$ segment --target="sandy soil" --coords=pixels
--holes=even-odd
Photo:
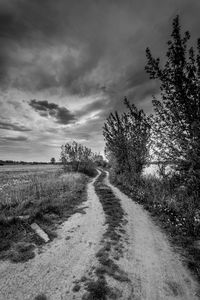
[[[127,223],[125,227],[127,238],[127,242],[124,244],[125,248],[124,258],[119,261],[121,267],[128,275],[131,281],[126,287],[124,283],[124,290],[126,290],[121,298],[121,299],[162,300],[176,299],[185,300],[200,299],[198,295],[198,285],[188,270],[184,267],[178,254],[173,251],[168,242],[165,235],[161,231],[152,221],[148,213],[139,205],[135,203],[118,189],[110,184],[107,177],[105,183],[111,187],[115,195],[121,200],[121,204],[126,214]]]
[[[104,216],[102,207],[95,193],[93,183],[95,179],[88,186],[88,200],[82,205],[87,207],[84,214],[77,213],[68,219],[61,227],[58,231],[58,237],[52,242],[43,247],[42,252],[37,254],[35,258],[25,263],[14,264],[7,261],[0,263],[0,300],[33,300],[38,294],[42,294],[46,295],[48,299],[54,300],[69,299],[79,299],[78,295],[72,292],[73,282],[80,279],[95,262],[95,253],[98,252],[100,240],[104,231]]]

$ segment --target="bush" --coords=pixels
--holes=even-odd
[[[61,147],[61,161],[63,165],[63,168],[65,172],[71,171],[76,172],[80,172],[92,177],[94,177],[97,173],[95,166],[94,160],[95,154],[92,153],[91,149],[88,148],[82,145],[77,143],[75,141],[71,144],[67,143]]]
[[[125,185],[127,181],[133,184],[137,184],[140,179],[144,166],[148,159],[149,149],[150,123],[151,117],[148,117],[143,111],[138,109],[134,104],[130,104],[128,100],[125,97],[124,103],[128,111],[120,114],[117,111],[110,114],[105,123],[103,129],[103,133],[106,143],[106,154],[112,169],[112,175],[117,179],[120,177],[119,181],[123,181]]]
[[[78,171],[85,174],[86,175],[87,175],[91,177],[95,177],[97,175],[97,171],[93,163],[81,163],[80,162]]]

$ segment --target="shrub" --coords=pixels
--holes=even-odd
[[[94,156],[94,155],[90,149],[74,141],[70,144],[71,143],[67,143],[61,147],[61,160],[65,172],[70,171],[76,172],[80,172],[92,177],[96,175],[95,165],[93,160]]]

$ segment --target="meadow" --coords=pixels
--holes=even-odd
[[[33,231],[30,226],[33,223],[37,223],[52,240],[56,235],[56,231],[57,225],[65,220],[78,210],[78,206],[82,201],[86,200],[86,185],[88,178],[86,175],[75,172],[64,173],[60,165],[15,165],[11,166],[1,166],[0,169],[0,258],[9,258],[13,261],[22,261],[33,257],[32,244],[42,244],[43,242]]]
[[[10,208],[19,204],[22,204],[23,200],[28,199],[30,195],[33,191],[28,192],[29,188],[35,184],[35,187],[41,183],[44,179],[57,173],[61,171],[61,167],[57,165],[5,165],[0,167],[0,198],[1,214],[2,212],[2,208],[6,208],[7,212],[8,212]]]

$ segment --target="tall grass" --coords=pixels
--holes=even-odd
[[[196,198],[188,190],[184,185],[181,185],[176,175],[167,176],[164,178],[148,175],[149,176],[144,176],[140,179],[140,183],[132,181],[132,185],[126,178],[119,177],[115,178],[115,184],[119,186],[120,189],[150,212],[154,219],[166,232],[173,244],[178,246],[184,253],[185,260],[188,265],[200,280],[200,246],[196,247],[196,243],[200,238],[200,210]]]
[[[23,176],[16,179],[9,174],[9,180],[1,186],[0,197],[0,258],[5,259],[10,259],[14,262],[25,261],[34,257],[33,248],[33,244],[40,245],[44,241],[34,233],[30,225],[35,222],[46,232],[51,240],[56,236],[55,230],[58,224],[70,217],[73,213],[77,211],[77,206],[86,199],[86,184],[88,179],[85,175],[78,173],[70,173],[64,174],[62,170],[51,172],[45,172]],[[28,218],[18,218],[24,215],[28,216]]]
[[[67,193],[68,197],[79,190],[80,190],[80,187],[84,180],[84,176],[80,174],[76,173],[61,174],[61,170],[57,172],[40,176],[38,175],[31,175],[29,179],[23,180],[18,180],[14,185],[12,181],[3,188],[2,189],[0,195],[0,202],[1,214],[12,215],[16,215],[30,213],[33,208],[38,206],[42,204],[42,202],[57,202],[60,196]]]

